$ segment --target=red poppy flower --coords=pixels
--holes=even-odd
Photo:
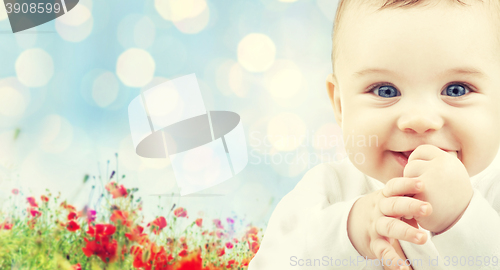
[[[110,218],[110,219],[113,223],[118,224],[118,221],[120,221],[122,225],[126,226],[127,227],[131,226],[132,223],[129,219],[128,221],[128,216],[129,216],[128,212],[119,210],[115,210]]]
[[[171,254],[167,255],[167,253],[164,247],[159,247],[154,243],[149,244],[149,251],[147,250],[144,252],[148,254],[147,258],[143,258],[143,250],[139,247],[131,249],[131,253],[135,255],[134,259],[133,266],[137,268],[143,268],[147,270],[154,268],[155,269],[162,269],[167,270],[172,269],[168,262],[174,259]]]
[[[113,239],[111,243],[107,237],[103,237],[101,241],[98,240],[90,241],[86,238],[84,238],[85,242],[86,242],[86,246],[81,249],[87,257],[94,255],[98,256],[103,262],[107,263],[115,261],[117,258],[116,254],[117,246],[117,241]]]
[[[143,227],[138,225],[136,227],[132,229],[130,233],[126,233],[125,236],[131,241],[140,242],[141,239],[147,235],[148,234],[143,234]]]
[[[41,216],[42,213],[35,208],[30,208],[32,207],[28,208],[29,212],[30,212],[31,216],[36,217]]]
[[[244,266],[248,266],[249,262],[250,261],[246,258],[245,258],[241,261],[241,265]]]
[[[180,251],[178,255],[182,257],[186,256],[188,253],[186,249],[184,249]]]
[[[232,259],[227,262],[227,266],[225,267],[230,268],[234,267],[232,266],[234,265],[238,265],[238,261],[237,263],[234,259]]]
[[[41,195],[41,200],[44,202],[48,202],[49,200],[49,198],[47,196],[43,195]]]
[[[196,224],[198,227],[202,227],[202,218],[198,218],[197,220],[196,218]]]
[[[219,256],[223,256],[225,254],[225,250],[224,247],[220,247],[222,248],[217,249],[217,255]]]
[[[96,224],[96,226],[95,227],[91,226],[89,226],[89,231],[88,229],[87,234],[89,234],[93,236],[99,235],[102,236],[109,236],[115,233],[116,229],[116,228],[114,225],[110,224]]]
[[[75,221],[74,220],[70,220],[68,223],[67,228],[68,230],[73,232],[79,230],[77,229],[81,229],[80,228],[79,224]]]
[[[260,246],[258,242],[248,242],[250,250],[254,253],[258,253],[256,252],[258,251]]]
[[[17,188],[13,188],[15,189],[12,189],[12,194],[17,195],[18,195],[19,191]]]
[[[38,207],[38,203],[37,205],[36,201],[34,197],[27,197],[27,200],[29,204],[33,207]]]
[[[129,194],[128,193],[126,189],[123,185],[119,185],[115,182],[114,181],[110,181],[109,183],[105,185],[105,189],[112,195],[113,199],[115,199],[121,197],[125,197]]]
[[[81,265],[82,264],[78,263],[74,265],[72,265],[73,270],[81,270],[82,268],[81,269]]]
[[[187,211],[182,207],[180,207],[174,210],[174,215],[177,217],[186,217],[187,215]]]
[[[233,244],[230,242],[228,242],[225,244],[228,249],[232,249],[233,248]]]
[[[4,223],[0,223],[0,230],[4,229],[5,230],[11,230],[13,226],[13,224],[6,222],[2,222]]]
[[[152,223],[148,223],[148,227],[152,224],[152,232],[157,235],[158,235],[161,230],[167,226],[167,223],[165,218],[163,217],[159,217],[152,222]]]
[[[76,212],[70,212],[67,217],[69,221],[70,220],[73,220],[77,218],[77,216]]]

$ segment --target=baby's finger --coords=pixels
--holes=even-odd
[[[408,194],[415,194],[423,191],[424,185],[423,181],[416,178],[398,177],[390,179],[385,186],[382,190],[384,197],[398,196],[402,196]]]
[[[405,217],[410,220],[413,217],[418,217],[427,216],[432,213],[432,207],[430,203],[419,200],[411,197],[401,196],[394,196],[392,197],[384,198],[379,201],[379,209],[384,216],[395,217]]]
[[[375,223],[377,233],[382,236],[398,239],[410,242],[417,244],[424,244],[427,240],[427,234],[422,231],[415,228],[400,220],[395,218],[387,217],[384,216],[377,219],[376,224]]]
[[[404,168],[403,173],[403,177],[408,178],[415,178],[420,176],[425,172],[428,170],[428,163],[429,161],[417,159],[415,160],[409,161]]]
[[[390,270],[408,269],[406,265],[401,267],[395,262],[399,262],[403,261],[394,248],[388,241],[382,238],[378,238],[370,242],[370,247],[372,251],[379,260],[383,260],[384,263],[388,261],[392,263],[386,265]]]

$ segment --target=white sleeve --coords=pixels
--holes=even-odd
[[[477,189],[474,189],[473,197],[460,220],[452,227],[444,233],[432,236],[431,240],[434,244],[439,253],[440,260],[451,260],[454,256],[459,260],[464,256],[468,262],[470,256],[474,261],[474,269],[498,269],[500,266],[500,218],[499,214],[488,202]],[[498,263],[495,267],[494,265],[484,266],[487,256],[490,261],[495,256]]]
[[[248,270],[305,269],[316,269],[315,267],[323,269],[362,269],[367,263],[353,246],[348,237],[347,230],[347,219],[353,204],[361,195],[348,200],[331,203],[332,198],[323,190],[331,188],[340,192],[340,188],[336,179],[335,173],[320,166],[310,170],[290,193],[283,197],[276,207],[270,219],[259,249],[255,256],[249,264]],[[319,180],[323,178],[324,184]]]

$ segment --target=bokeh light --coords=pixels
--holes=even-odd
[[[8,18],[8,15],[6,10],[5,5],[0,5],[0,21],[2,21]]]
[[[29,49],[24,51],[17,59],[15,66],[17,76],[20,82],[29,87],[40,87],[46,85],[52,77],[54,72],[54,66],[52,58],[46,51],[42,49],[37,48],[35,49]]]
[[[188,34],[194,34],[198,33],[207,27],[208,24],[210,19],[210,14],[209,9],[207,6],[198,16],[192,17],[187,17],[181,20],[175,21],[173,22],[176,28],[183,33]]]
[[[303,85],[303,77],[302,73],[297,65],[293,62],[289,60],[284,59],[282,60],[277,60],[271,69],[266,72],[265,80],[265,84],[268,90],[273,97],[278,98],[285,98],[283,99],[294,97],[301,89]]]
[[[113,103],[117,97],[119,90],[119,83],[114,73],[110,72],[104,72],[96,78],[93,84],[92,91],[92,97],[96,104],[100,107],[106,107]]]
[[[124,85],[131,87],[141,87],[145,85],[150,82],[154,75],[155,69],[155,61],[148,52],[142,49],[132,48],[122,53],[118,58],[116,68],[116,73]]]
[[[29,103],[30,103],[31,97],[29,89],[23,85],[14,77],[9,77],[4,79],[0,80],[0,116],[5,116],[11,118],[21,117],[25,112]]]
[[[158,13],[165,19],[173,22],[177,22],[183,20],[187,18],[192,18],[197,16],[201,14],[204,10],[208,8],[205,0],[155,0],[155,7]]]
[[[56,30],[61,37],[65,40],[71,42],[80,42],[87,38],[91,34],[93,26],[93,17],[89,8],[88,9],[85,5],[79,4],[70,11],[66,15],[58,17],[55,21],[55,26]]]
[[[273,41],[266,35],[259,33],[251,33],[246,36],[242,39],[238,45],[237,53],[238,57],[238,62],[246,69],[251,72],[261,72],[265,71],[270,68],[273,64],[275,60],[276,52],[276,47]]]
[[[25,110],[27,105],[22,95],[15,89],[11,87],[7,86],[5,87],[0,87],[0,114],[7,116],[16,116],[21,115]]]

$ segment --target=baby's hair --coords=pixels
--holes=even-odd
[[[399,8],[406,9],[418,6],[426,6],[430,3],[436,3],[441,2],[434,0],[430,1],[424,0],[339,0],[334,22],[332,36],[332,43],[333,43],[331,56],[333,73],[335,74],[335,62],[339,53],[339,38],[344,19],[342,18],[346,15],[346,10],[350,10],[358,8],[363,5],[374,7],[378,7],[375,11],[380,11],[386,9],[395,9]],[[488,8],[492,13],[498,24],[500,27],[500,0],[485,0],[490,5]],[[464,6],[468,6],[469,5],[459,0],[446,0],[446,1]],[[497,35],[498,44],[500,44],[500,35]],[[483,3],[484,0],[474,0]]]

